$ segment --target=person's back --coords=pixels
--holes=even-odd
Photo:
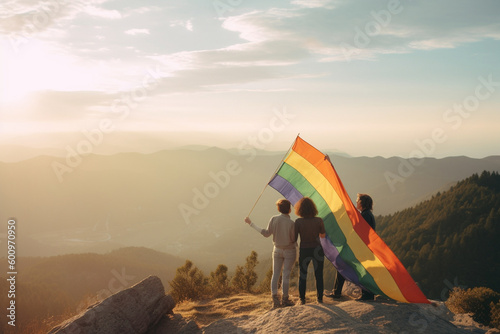
[[[299,217],[295,223],[295,240],[300,236],[299,267],[300,271],[299,282],[299,295],[301,303],[305,305],[305,301],[307,273],[307,269],[311,260],[313,263],[316,281],[317,299],[319,303],[323,303],[323,275],[324,255],[319,238],[325,238],[325,231],[323,219],[316,216],[318,211],[313,201],[309,197],[304,197],[296,203],[295,211]]]
[[[319,238],[319,234],[325,233],[324,230],[324,224],[322,218],[318,217],[304,218],[296,218],[295,225],[295,239],[297,239],[300,233],[300,248],[315,248],[321,245]]]
[[[273,243],[275,247],[282,249],[295,249],[296,245],[295,241],[295,230],[294,226],[295,224],[288,214],[283,214],[277,215],[272,217],[270,221],[267,229],[262,229],[261,234],[266,237],[273,235]]]
[[[276,202],[278,210],[281,214],[272,217],[269,222],[267,229],[263,229],[254,224],[249,217],[245,217],[245,222],[262,234],[265,238],[273,234],[273,242],[274,246],[272,255],[273,261],[273,273],[271,281],[271,288],[273,303],[273,307],[277,307],[281,304],[283,306],[291,306],[295,304],[289,298],[289,280],[291,271],[296,259],[296,251],[295,224],[289,215],[291,208],[291,204],[287,199],[283,199]],[[282,280],[282,301],[280,302],[278,294],[278,282],[283,267]]]

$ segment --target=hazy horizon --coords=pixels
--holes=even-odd
[[[152,154],[159,153],[163,151],[175,151],[179,150],[202,151],[212,149],[218,149],[230,152],[236,156],[240,155],[244,156],[249,154],[250,150],[254,150],[256,155],[284,155],[288,149],[261,149],[253,147],[238,148],[238,146],[219,146],[199,144],[194,144],[176,145],[174,144],[166,145],[160,141],[156,143],[142,147],[123,147],[115,145],[110,145],[103,147],[96,147],[89,153],[80,154],[76,149],[69,146],[62,148],[56,145],[52,146],[13,144],[8,144],[0,145],[0,162],[9,163],[14,163],[42,156],[55,157],[67,157],[77,154],[83,157],[91,154],[109,156],[119,154],[135,153],[140,154]],[[320,148],[325,154],[336,155],[349,158],[376,158],[380,157],[386,159],[396,158],[411,159],[411,157],[398,156],[364,155],[356,156],[334,148]],[[456,155],[433,157],[435,156],[423,156],[423,158],[446,159],[444,158],[465,157],[475,159],[482,159],[499,156],[500,154],[493,154],[485,156],[478,156]]]

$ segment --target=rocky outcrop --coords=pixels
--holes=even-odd
[[[131,287],[119,292],[100,302],[91,306],[81,313],[76,316],[53,328],[48,334],[71,334],[75,333],[82,334],[91,333],[96,334],[101,333],[110,334],[114,333],[125,334],[134,334],[145,333],[156,325],[166,314],[171,313],[176,304],[170,295],[165,295],[164,287],[160,279],[155,276],[151,276]]]
[[[292,333],[308,333],[313,332],[318,334],[343,333],[351,333],[418,334],[422,333],[445,334],[451,333],[464,334],[468,333],[481,334],[500,333],[498,330],[484,327],[474,322],[470,316],[453,314],[442,301],[431,304],[405,304],[381,298],[368,302],[355,301],[347,296],[340,300],[327,299],[321,304],[314,302],[303,305],[275,309],[254,313],[250,312],[234,313],[235,316],[222,317],[200,328],[190,315],[187,320],[180,314],[173,314],[174,302],[171,296],[165,294],[164,287],[158,277],[151,276],[132,287],[115,294],[105,300],[90,307],[80,314],[52,329],[49,333],[80,334],[118,333],[122,334],[208,334],[231,333],[245,334]],[[234,303],[233,311],[237,309],[252,309],[248,304],[249,295],[239,295],[225,298],[225,303]],[[203,309],[210,313],[220,312],[221,305],[229,306],[216,300],[203,302]],[[259,310],[260,299],[251,299]],[[265,300],[270,301],[267,295]]]
[[[203,334],[236,333],[241,334],[296,333],[305,333],[328,334],[332,333],[353,334],[363,333],[398,334],[419,334],[423,333],[442,334],[465,334],[469,333],[480,334],[500,333],[496,330],[485,328],[470,320],[457,320],[455,315],[447,309],[444,303],[436,303],[437,306],[416,304],[409,304],[387,301],[360,302],[351,300],[321,304],[315,303],[271,310],[262,315],[236,317],[218,320],[203,328]]]

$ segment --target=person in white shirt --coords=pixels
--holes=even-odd
[[[295,237],[294,221],[290,218],[291,204],[287,199],[281,199],[276,202],[278,211],[282,214],[271,217],[267,229],[263,229],[252,223],[249,217],[245,217],[245,222],[255,229],[265,237],[273,236],[273,241],[274,247],[272,256],[273,260],[273,273],[271,283],[271,289],[273,301],[273,307],[286,306],[293,306],[294,304],[289,297],[289,286],[290,274],[296,259],[297,254],[296,249],[297,245]],[[282,297],[281,304],[278,294],[278,282],[282,270]]]

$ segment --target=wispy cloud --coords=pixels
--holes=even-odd
[[[334,1],[330,0],[295,0],[291,2],[291,3],[298,6],[308,8],[330,8],[330,9],[334,7],[333,4]]]
[[[85,14],[91,17],[114,20],[122,18],[121,11],[114,9],[107,9],[101,6],[109,0],[101,0],[47,1],[39,1],[21,0],[19,1],[5,1],[0,4],[0,33],[21,33],[24,35],[33,35],[44,31],[49,28],[56,26],[64,20],[73,20],[78,14]]]
[[[161,7],[155,6],[143,6],[138,8],[130,9],[126,10],[127,14],[127,15],[134,14],[144,14],[152,12],[161,11],[162,9]]]
[[[150,33],[149,29],[143,29],[145,28],[140,29],[136,28],[134,29],[130,29],[125,31],[125,34],[132,35],[132,36],[141,35],[149,35]]]
[[[500,9],[500,3],[488,2],[488,6],[477,8],[480,13],[470,14],[468,10],[457,8],[455,3],[444,1],[439,4],[423,3],[418,5],[402,2],[398,8],[388,8],[387,3],[380,1],[372,1],[369,7],[346,1],[336,1],[336,6],[328,0],[309,1],[297,0],[292,2],[297,8],[273,8],[263,11],[255,11],[227,18],[223,24],[224,28],[237,32],[241,38],[250,42],[268,41],[267,45],[274,41],[295,43],[296,48],[320,57],[319,61],[345,61],[346,45],[351,46],[353,58],[364,59],[372,59],[378,55],[408,53],[415,49],[429,50],[443,48],[453,48],[463,44],[484,40],[486,38],[500,39],[500,25],[492,12]],[[454,17],[443,17],[442,13],[452,9]],[[263,47],[260,52],[270,55]],[[321,12],[315,9],[322,7]]]
[[[189,31],[193,31],[193,24],[191,19],[189,20],[175,20],[170,23],[170,27],[177,27],[179,26],[184,28]]]
[[[149,69],[159,67],[158,84],[139,108],[147,108],[159,119],[165,102],[175,100],[180,109],[189,107],[193,112],[217,114],[225,108],[230,109],[237,96],[250,95],[262,97],[250,100],[247,104],[274,103],[278,99],[289,101],[308,101],[317,110],[331,110],[331,106],[343,102],[354,105],[350,110],[366,112],[366,102],[376,100],[393,101],[395,94],[405,108],[415,100],[403,101],[408,91],[424,90],[434,96],[440,95],[427,87],[434,85],[423,73],[431,70],[420,61],[447,67],[435,75],[442,75],[442,87],[447,87],[453,72],[453,78],[462,76],[455,84],[463,90],[471,76],[485,75],[491,72],[496,83],[500,77],[491,60],[499,50],[500,26],[498,19],[500,0],[486,0],[476,3],[469,0],[446,0],[431,2],[373,0],[361,3],[349,0],[300,0],[269,2],[261,1],[222,1],[230,6],[221,17],[209,2],[201,7],[198,2],[183,1],[47,0],[5,0],[0,3],[0,30],[2,87],[6,87],[0,97],[20,98],[36,91],[36,112],[27,116],[32,119],[70,121],[92,117],[92,112],[106,110],[113,100],[140,85]],[[191,93],[206,101],[219,101],[217,107],[187,98]],[[458,57],[443,60],[440,50]],[[478,61],[469,69],[466,61],[473,58]],[[399,83],[405,80],[412,81],[410,89]],[[355,62],[346,65],[346,51]],[[391,3],[398,3],[396,10],[387,6]],[[378,84],[382,75],[387,86]],[[377,110],[392,109],[385,104]],[[12,116],[20,123],[23,117]],[[18,46],[17,53],[12,50],[12,45]]]
[[[87,6],[84,10],[85,13],[91,16],[106,19],[112,19],[110,20],[118,19],[122,18],[122,15],[120,11],[116,10],[110,10],[95,6]]]

